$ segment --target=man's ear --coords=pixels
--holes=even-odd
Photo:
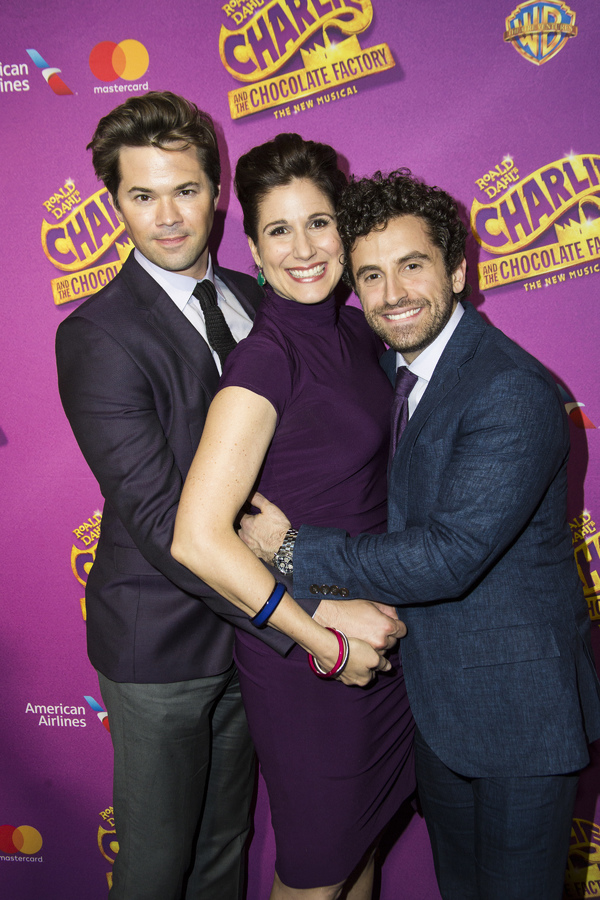
[[[215,212],[216,212],[218,204],[220,197],[221,190],[221,186],[219,185],[215,194],[213,202],[213,207]]]
[[[262,268],[261,258],[257,248],[252,238],[248,236],[247,238],[249,247],[255,263],[259,268]]]
[[[467,264],[466,257],[462,261],[452,274],[452,288],[454,293],[460,293],[463,289],[465,285]]]

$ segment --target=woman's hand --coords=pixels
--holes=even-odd
[[[348,662],[344,670],[338,679],[345,684],[363,686],[373,680],[378,672],[388,671],[391,667],[390,661],[372,648],[368,643],[356,638],[349,638],[350,650]]]
[[[348,638],[350,652],[347,663],[342,672],[336,679],[347,685],[362,686],[368,685],[378,671],[388,671],[391,667],[391,663],[376,651],[366,642],[356,638]],[[337,636],[330,632],[327,638],[328,650],[321,655],[313,654],[323,670],[327,672],[334,668],[339,652],[339,645]]]

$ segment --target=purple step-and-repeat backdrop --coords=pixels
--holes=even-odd
[[[3,208],[0,464],[2,475],[2,698],[0,822],[0,893],[5,900],[100,900],[107,895],[116,845],[111,808],[111,746],[95,674],[86,657],[84,589],[101,527],[102,499],[70,433],[57,393],[53,349],[55,326],[81,301],[114,277],[131,247],[94,176],[86,148],[99,117],[134,94],[169,88],[211,112],[218,126],[225,169],[213,249],[222,265],[252,271],[238,205],[230,186],[231,169],[241,152],[285,129],[334,145],[357,175],[404,166],[456,196],[470,225],[469,274],[479,311],[547,365],[560,386],[571,422],[572,449],[569,518],[596,645],[600,620],[600,400],[596,378],[600,268],[600,128],[597,103],[600,6],[590,0],[547,2],[420,0],[174,0],[166,6],[153,0],[106,0],[102,5],[66,0],[57,5],[27,0],[3,6],[0,45],[0,108],[2,112]],[[565,882],[565,898],[600,897],[600,759],[597,754],[582,779]],[[433,900],[438,899],[426,830],[415,815],[384,859],[381,899]],[[248,900],[267,897],[273,870],[273,843],[264,788],[260,783],[250,857]]]

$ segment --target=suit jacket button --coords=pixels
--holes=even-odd
[[[344,597],[348,597],[349,593],[347,589],[343,588],[340,588],[339,591],[340,596]]]
[[[337,596],[339,593],[339,589],[337,585],[332,585],[330,589],[330,591],[333,596]]]
[[[312,584],[309,589],[311,594],[317,594],[321,591],[319,591],[319,586],[315,584]]]
[[[330,589],[328,585],[323,584],[320,588],[321,593],[322,593],[325,595],[329,593]]]

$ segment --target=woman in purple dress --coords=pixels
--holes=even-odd
[[[381,657],[365,642],[322,627],[299,607],[237,536],[233,523],[257,484],[262,494],[282,508],[296,528],[302,523],[342,527],[350,533],[385,531],[387,465],[391,387],[377,360],[383,349],[357,308],[337,306],[332,294],[342,275],[342,249],[334,211],[345,181],[332,148],[283,133],[239,159],[235,182],[252,256],[269,288],[250,334],[230,355],[178,508],[173,554],[206,582],[253,617],[291,635],[297,643],[285,659],[248,633],[237,632],[236,657],[249,724],[268,791],[277,849],[276,870],[271,899],[335,900],[345,888],[350,900],[368,900],[372,894],[373,854],[381,831],[414,788],[412,741],[414,728],[397,651]]]

